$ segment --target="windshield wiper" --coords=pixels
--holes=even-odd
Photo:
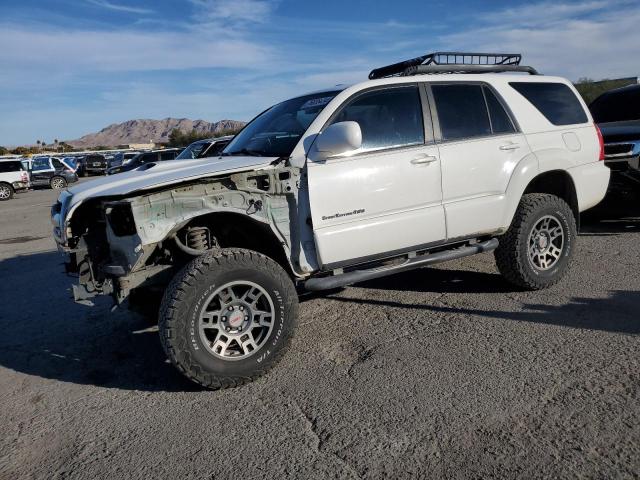
[[[223,153],[222,156],[237,156],[241,155],[254,156],[262,157],[267,156],[263,151],[249,149],[243,148],[243,149],[233,152]]]

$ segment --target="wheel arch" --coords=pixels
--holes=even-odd
[[[572,177],[566,170],[549,170],[539,174],[530,181],[522,194],[537,193],[541,193],[554,195],[564,200],[569,206],[573,212],[578,230],[580,226],[580,211],[579,207],[576,187]]]
[[[280,264],[291,277],[296,277],[295,269],[290,260],[290,256],[282,243],[269,224],[257,220],[242,214],[228,211],[219,211],[196,216],[181,224],[169,237],[185,228],[195,226],[203,226],[209,228],[211,234],[217,241],[222,248],[241,248],[262,253]]]

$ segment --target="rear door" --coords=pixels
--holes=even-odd
[[[360,125],[363,140],[361,149],[349,154],[332,157],[323,162],[308,162],[309,191],[314,232],[320,261],[325,268],[334,268],[351,263],[356,263],[415,249],[440,242],[445,238],[445,226],[442,200],[440,162],[437,147],[434,142],[425,92],[416,84],[378,88],[358,93],[343,104],[325,127],[337,122],[354,121]]]
[[[500,227],[505,206],[505,193],[514,168],[523,157],[531,152],[524,136],[520,131],[502,99],[494,89],[483,83],[466,83],[458,82],[444,83],[434,82],[429,85],[429,95],[435,108],[434,126],[435,136],[438,143],[442,168],[442,181],[443,201],[447,225],[447,239],[453,240],[485,233],[492,233]]]

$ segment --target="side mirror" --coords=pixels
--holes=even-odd
[[[362,134],[361,129],[358,123],[353,121],[345,121],[337,123],[331,125],[318,135],[311,156],[311,160],[316,161],[321,161],[333,156],[356,150],[362,146]]]

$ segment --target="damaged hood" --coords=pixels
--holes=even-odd
[[[67,209],[68,210],[89,198],[126,195],[133,192],[146,190],[196,179],[256,169],[265,167],[277,159],[277,157],[232,156],[226,157],[215,157],[192,160],[184,160],[164,161],[145,165],[134,170],[81,183],[68,189],[64,196],[71,196]]]

